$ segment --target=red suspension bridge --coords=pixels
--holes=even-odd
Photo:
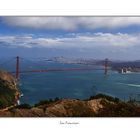
[[[16,79],[19,80],[20,78],[20,74],[29,73],[37,73],[41,72],[39,73],[48,72],[57,72],[72,71],[82,71],[97,70],[102,70],[105,75],[109,74],[108,73],[108,70],[110,70],[109,65],[109,60],[106,58],[103,63],[103,60],[102,63],[102,67],[96,68],[98,67],[87,67],[85,64],[85,67],[78,68],[77,66],[74,68],[48,68],[47,69],[45,68],[47,67],[43,68],[42,67],[43,66],[47,66],[45,64],[46,61],[45,60],[42,64],[42,62],[36,63],[36,61],[35,61],[27,60],[29,59],[22,58],[18,56],[16,58],[16,64],[15,62],[12,66],[13,70],[15,66],[16,67],[15,70],[14,69],[11,73],[15,75]],[[27,67],[23,67],[24,63],[23,59],[24,60],[26,60],[25,64],[26,63],[29,61],[30,61],[31,64],[34,64],[34,62],[35,62],[35,67],[36,66],[38,66],[38,64],[41,65],[41,66],[42,69],[30,69],[32,68],[28,69]],[[2,65],[6,66],[4,65],[8,65],[12,62],[13,63],[14,61],[11,61],[11,57],[9,60],[1,64],[0,63],[0,68]],[[96,65],[91,65],[94,66]]]
[[[87,68],[89,67],[81,68],[62,68],[48,69],[43,69],[39,70],[41,69],[33,70],[35,69],[31,70],[21,70],[20,67],[20,58],[18,55],[16,58],[16,71],[11,73],[15,73],[15,76],[18,81],[20,78],[20,73],[31,73],[46,72],[50,72],[65,71],[82,71],[87,70],[85,71],[94,70],[103,70],[104,74],[107,75],[108,73],[109,68],[108,65],[108,61],[110,61],[106,58],[104,61],[104,67],[102,68]]]

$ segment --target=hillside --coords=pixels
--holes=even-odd
[[[0,116],[3,117],[139,117],[140,115],[140,106],[131,101],[127,102],[123,102],[116,98],[100,94],[98,95],[93,97],[87,100],[66,99],[56,100],[58,101],[52,101],[50,102],[46,100],[39,103],[34,106],[30,107],[32,106],[26,104],[15,107],[3,112],[0,112]]]
[[[18,91],[19,94],[19,91],[16,85],[16,81],[14,77],[9,73],[4,71],[0,71],[0,108],[4,108],[8,106],[14,105],[15,101],[15,95]]]

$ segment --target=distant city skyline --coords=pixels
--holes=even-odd
[[[25,17],[13,16],[10,17],[6,16],[0,16],[0,56],[3,57],[17,56],[18,55],[22,57],[52,57],[59,56],[79,58],[85,58],[102,59],[107,58],[117,60],[140,60],[140,54],[139,56],[140,48],[140,17],[77,17],[43,17],[45,16],[39,17],[29,17],[23,16]]]

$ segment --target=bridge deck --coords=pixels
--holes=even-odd
[[[27,70],[19,71],[19,73],[26,73],[39,72],[51,72],[64,71],[82,71],[87,70],[85,71],[92,70],[106,70],[103,68],[98,69],[100,68],[61,68],[59,69],[53,69],[39,70]],[[14,70],[12,73],[16,73]],[[109,70],[109,69],[110,68],[106,69]]]

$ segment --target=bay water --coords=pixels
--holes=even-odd
[[[38,102],[41,100],[58,98],[87,99],[91,96],[101,93],[108,95],[112,95],[111,96],[120,98],[122,100],[127,100],[130,98],[139,98],[140,92],[140,74],[138,73],[120,74],[118,72],[114,71],[110,71],[109,70],[108,75],[104,75],[104,71],[102,70],[86,70],[82,71],[66,71],[35,73],[21,74],[20,85],[21,92],[25,95],[21,98],[21,103],[28,103],[33,104]],[[63,68],[83,68],[87,67],[89,68],[100,67],[98,66],[92,66],[73,64],[66,64],[56,63],[50,62],[52,63],[47,63],[45,67],[43,66],[38,67],[32,66],[31,69],[49,69],[54,68],[52,69]]]
[[[20,80],[19,87],[21,92],[24,96],[21,99],[21,103],[27,103],[32,105],[40,101],[40,100],[44,100],[53,99],[57,97],[59,98],[80,99],[87,99],[91,96],[101,93],[108,95],[112,95],[111,96],[120,98],[122,100],[129,100],[129,98],[135,98],[139,99],[140,95],[140,73],[136,73],[120,74],[118,72],[109,70],[108,75],[104,75],[104,71],[102,70],[82,70],[80,71],[55,71],[51,72],[35,73],[24,73],[20,74]],[[20,65],[20,70],[35,70],[48,69],[71,68],[101,68],[101,66],[96,66],[76,64],[66,64],[53,62],[43,61],[38,62],[39,66],[35,63],[24,61]],[[10,65],[4,68],[5,69],[10,71],[14,71],[15,69],[15,64]]]

